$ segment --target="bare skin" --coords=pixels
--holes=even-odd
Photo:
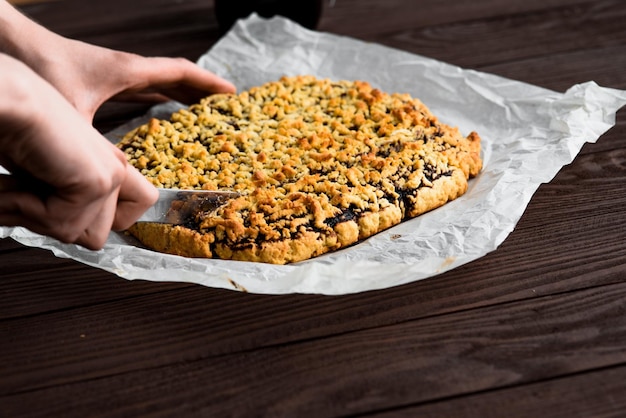
[[[157,199],[157,190],[129,165],[121,152],[93,128],[91,123],[97,109],[108,100],[159,102],[169,100],[192,103],[209,94],[236,91],[232,84],[184,59],[155,57],[151,58],[95,46],[62,37],[36,24],[21,14],[4,0],[0,0],[0,164],[12,174],[0,176],[0,225],[25,227],[35,232],[96,250],[102,248],[111,230],[123,230],[130,226]]]
[[[58,90],[81,114],[91,120],[97,109],[107,100],[160,102],[168,100],[174,100],[190,104],[211,93],[235,92],[235,87],[229,82],[183,58],[146,57],[96,46],[60,36],[35,23],[23,15],[4,0],[0,0],[0,51],[12,56],[26,64]]]
[[[157,199],[157,191],[138,172],[129,166],[121,152],[105,138],[100,135],[55,89],[20,62],[0,54],[0,89],[3,93],[0,100],[0,163],[14,175],[0,177],[0,225],[23,226],[35,232],[57,238],[62,241],[77,243],[91,249],[98,249],[103,246],[111,229],[125,229]]]

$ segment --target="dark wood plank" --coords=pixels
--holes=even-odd
[[[382,24],[386,24],[389,29],[368,34],[366,29],[357,33],[363,39],[391,46],[468,68],[473,68],[563,92],[574,84],[593,80],[604,86],[625,89],[626,85],[623,75],[626,57],[624,42],[626,37],[620,29],[626,17],[626,9],[621,1],[610,0],[599,2],[561,2],[557,5],[546,2],[540,6],[527,1],[522,5],[515,2],[490,2],[490,7],[494,16],[484,16],[473,21],[471,9],[480,6],[476,3],[428,5],[428,13],[417,15],[409,13],[403,16],[393,15],[398,21],[377,20]],[[370,13],[383,16],[394,6],[393,2],[379,2],[371,1],[360,6],[361,13]],[[438,12],[443,16],[459,16],[462,9],[464,20],[440,19]],[[337,15],[351,13],[337,5]],[[332,21],[333,14],[329,13],[328,20]],[[349,24],[350,31],[354,34],[354,29]]]
[[[174,37],[173,42],[166,42],[170,47],[182,41],[176,38],[177,34],[182,37],[198,32],[205,32],[214,29],[217,33],[217,22],[214,15],[212,0],[181,0],[174,2],[166,0],[136,0],[130,8],[127,2],[120,0],[101,1],[59,0],[33,5],[26,5],[19,9],[41,24],[62,35],[109,47],[123,47],[130,50],[135,43],[159,47],[162,38]],[[185,42],[193,42],[193,39],[185,38]]]
[[[511,418],[540,417],[549,416],[553,418],[592,417],[598,418],[623,417],[626,406],[626,367],[622,366],[550,380],[473,395],[447,399],[409,408],[400,408],[368,415],[372,417],[406,417],[439,418],[471,417],[494,418],[504,417]]]
[[[500,75],[509,78],[523,81],[543,87],[558,91],[565,91],[573,85],[590,81],[594,81],[602,86],[625,90],[626,84],[623,74],[623,69],[626,64],[626,45],[617,46],[600,48],[596,50],[558,54],[548,57],[533,58],[504,64],[490,65],[481,67],[482,70]]]
[[[58,384],[55,379],[63,368],[79,368],[74,356],[58,355],[53,346],[49,347],[50,363],[57,363],[56,370],[36,373],[41,379],[42,389],[1,397],[0,401],[9,417],[27,408],[30,415],[79,416],[100,411],[101,405],[108,405],[103,416],[193,414],[228,415],[333,416],[362,413],[561,377],[601,368],[626,365],[626,282],[582,291],[537,298],[531,301],[509,303],[474,309],[324,338],[277,345],[230,355],[214,356],[185,361],[172,361],[168,367],[149,368],[145,364],[140,371],[120,374],[113,363],[108,376],[72,384]],[[128,344],[121,334],[115,344],[126,347],[125,354],[102,358],[103,352],[95,351],[90,354],[92,361],[103,363],[132,361],[132,352],[143,348]],[[161,333],[152,342],[160,344],[171,343],[170,335]],[[67,324],[58,324],[55,333],[61,342]],[[74,339],[88,341],[91,337],[88,330],[83,339],[76,328]],[[180,318],[179,327],[191,326],[184,318]]]
[[[607,0],[600,2],[566,1],[556,2],[520,2],[484,1],[479,3],[453,2],[439,5],[435,2],[423,5],[429,13],[390,14],[400,6],[394,2],[370,1],[359,3],[357,10],[348,2],[336,2],[334,7],[326,6],[319,29],[340,32],[347,29],[354,36],[424,55],[469,68],[475,68],[561,91],[577,83],[593,80],[604,86],[624,88],[622,73],[624,66],[623,40],[618,34],[626,12],[619,0]],[[149,55],[183,56],[194,60],[218,41],[219,31],[211,1],[189,0],[173,3],[165,0],[155,1],[144,0],[134,8],[125,8],[117,1],[93,4],[75,0],[64,0],[62,4],[50,3],[23,7],[26,11],[54,30],[65,35],[101,45]],[[133,114],[124,118],[110,105],[99,112],[97,124],[104,131],[146,111],[145,105],[126,109]],[[374,20],[391,29],[360,32],[359,19],[370,19],[371,15],[389,15],[402,21]],[[489,16],[474,20],[474,14],[482,8],[490,9]],[[80,17],[88,12],[93,16],[88,22]],[[151,34],[144,31],[148,21],[152,27]],[[603,50],[612,47],[613,51]]]
[[[193,285],[131,282],[69,260],[58,259],[46,251],[25,248],[11,240],[0,240],[0,416],[118,416],[245,415],[322,416],[375,413],[414,416],[571,416],[578,412],[588,416],[615,416],[623,407],[625,362],[626,224],[626,112],[619,112],[617,125],[595,144],[587,144],[579,156],[549,183],[540,187],[515,230],[498,250],[472,263],[431,279],[390,289],[340,297],[251,295]],[[400,0],[338,0],[325,9],[319,29],[375,42],[562,91],[576,83],[592,80],[608,87],[625,88],[624,7],[619,0],[487,0],[414,3]],[[149,55],[181,55],[194,60],[219,38],[211,0],[153,0],[92,2],[65,0],[57,2],[23,6],[32,16],[62,34],[102,45]],[[102,132],[144,111],[144,107],[112,105],[99,114],[96,124]]]
[[[319,29],[361,38],[372,38],[392,32],[425,27],[436,27],[457,22],[467,22],[496,19],[505,20],[511,16],[524,14],[587,3],[589,1],[579,0],[479,0],[471,2],[460,0],[455,0],[443,2],[429,1],[417,3],[400,0],[393,0],[381,1],[376,0],[342,1],[329,2],[334,4],[333,8],[327,6]]]
[[[514,301],[533,300],[543,295],[566,293],[576,294],[576,290],[602,287],[603,282],[624,284],[624,262],[615,261],[610,254],[599,251],[592,257],[581,260],[575,245],[558,247],[553,251],[571,254],[533,259],[524,258],[520,264],[517,251],[503,259],[490,255],[470,265],[433,279],[383,291],[341,297],[301,296],[276,297],[242,294],[212,289],[193,287],[48,314],[0,322],[0,337],[5,343],[5,353],[0,358],[6,365],[0,391],[5,394],[18,390],[30,390],[44,385],[59,384],[166,365],[170,362],[184,362],[202,358],[252,351],[263,347],[332,337],[357,330],[374,329],[385,325],[441,316],[470,309]],[[55,346],[58,359],[51,359],[48,354],[50,346]],[[549,272],[546,266],[551,263],[560,266]],[[533,240],[524,243],[532,248]]]
[[[11,239],[2,239],[0,243],[0,264],[2,268],[0,275],[0,320],[28,316],[69,309],[133,297],[144,294],[157,293],[189,286],[185,284],[165,283],[158,284],[144,281],[128,281],[101,270],[89,267],[72,260],[55,257],[52,253],[46,250],[25,247]]]
[[[602,48],[622,46],[626,41],[626,36],[620,28],[626,18],[626,9],[620,0],[606,0],[589,2],[562,2],[558,5],[546,5],[546,9],[536,9],[508,15],[475,19],[470,18],[447,23],[438,24],[429,19],[421,24],[404,27],[391,26],[393,30],[371,33],[366,39],[469,68],[481,68],[511,62],[520,62],[519,66],[524,66],[524,60],[540,57],[553,56]],[[515,2],[494,2],[501,7],[515,5]],[[475,7],[476,3],[466,3],[465,7]],[[438,6],[443,9],[449,6],[447,2]],[[598,65],[598,70],[604,69]]]
[[[236,294],[228,291],[191,286],[173,289],[161,284],[124,283],[121,279],[98,274],[97,270],[74,266],[68,261],[52,263],[69,263],[66,267],[27,274],[26,270],[17,268],[10,281],[0,282],[0,288],[17,296],[15,304],[10,301],[2,309],[6,317],[16,317],[14,321],[0,322],[0,339],[6,338],[6,390],[25,390],[42,384],[37,374],[47,370],[55,373],[55,382],[64,383],[101,375],[163,365],[163,360],[174,354],[179,361],[250,350],[265,346],[312,339],[450,313],[472,308],[624,282],[626,275],[626,229],[614,225],[626,225],[626,171],[624,150],[615,150],[609,159],[605,153],[592,153],[578,158],[574,164],[563,169],[553,182],[540,188],[514,232],[497,251],[471,264],[432,279],[392,289],[342,297],[302,296],[275,297]],[[48,348],[58,337],[64,342],[57,349],[73,359],[76,368],[54,365],[46,355]],[[151,335],[170,335],[170,343],[153,347],[146,339]],[[118,342],[120,334],[129,345],[142,348],[131,354]],[[104,356],[128,358],[125,362],[113,364],[103,361]],[[84,333],[98,335],[86,341],[75,337]],[[602,178],[597,178],[598,166],[603,161]],[[182,339],[192,344],[183,348],[177,345]],[[609,201],[600,198],[611,192],[615,197]],[[35,314],[55,309],[60,311],[45,315]],[[187,318],[190,323],[181,327],[180,318]],[[168,314],[160,315],[166,305]],[[24,285],[15,285],[24,279]]]

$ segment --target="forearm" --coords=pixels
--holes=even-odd
[[[0,53],[0,164],[13,175],[0,177],[0,225],[13,226],[20,225],[39,233],[57,238],[65,242],[75,242],[93,249],[102,248],[111,228],[126,229],[149,206],[157,199],[156,189],[127,163],[123,153],[95,130],[58,91],[24,64],[4,53]],[[72,127],[69,131],[63,127]]]
[[[108,99],[159,102],[167,100],[175,100],[185,103],[193,103],[212,93],[235,92],[235,85],[201,68],[187,60],[154,57],[148,58],[125,52],[97,46],[55,34],[22,14],[5,0],[0,0],[0,53],[5,53],[23,62],[58,91],[82,115],[90,122],[99,107]]]
[[[8,140],[6,132],[10,131],[14,131],[29,123],[28,109],[32,109],[34,96],[34,89],[40,81],[30,68],[19,61],[5,54],[0,52],[0,93],[0,135],[0,151]]]
[[[63,38],[31,20],[11,5],[5,0],[0,0],[0,51],[13,57],[23,62],[33,69],[39,68],[45,64],[45,60],[48,52],[54,50],[59,40]]]

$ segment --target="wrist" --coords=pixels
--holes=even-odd
[[[9,4],[4,0],[0,0],[0,53],[5,53],[23,62],[36,71],[43,65],[46,59],[46,51],[54,51],[56,39],[61,37],[33,21]]]
[[[29,81],[31,70],[22,63],[6,54],[0,53],[0,90],[2,94],[0,97],[0,118],[3,122],[20,119],[22,110],[27,108],[30,104],[30,100],[31,93],[29,87]]]
[[[45,104],[41,104],[40,93],[44,95],[47,87],[41,78],[23,63],[5,54],[0,53],[0,90],[2,94],[0,98],[0,150],[6,146],[11,147],[21,140],[20,132],[34,129],[39,123],[38,113],[37,109],[45,108]]]

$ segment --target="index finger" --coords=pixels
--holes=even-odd
[[[127,166],[127,175],[119,190],[117,208],[112,228],[114,230],[122,230],[126,229],[132,225],[151,205],[155,203],[158,197],[158,191],[142,174],[129,164]]]
[[[231,82],[183,58],[150,57],[133,62],[134,67],[131,73],[140,75],[141,82],[115,96],[119,100],[125,100],[136,99],[138,94],[147,93],[156,93],[164,95],[171,99],[186,103],[192,103],[210,94],[221,93],[234,93],[237,89]]]

